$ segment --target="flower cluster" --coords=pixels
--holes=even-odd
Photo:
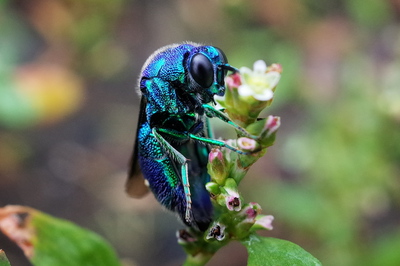
[[[267,147],[271,146],[275,139],[275,135],[280,125],[280,117],[270,115],[266,118],[258,118],[261,111],[272,103],[275,89],[279,81],[282,70],[281,65],[275,64],[268,67],[264,61],[259,60],[254,63],[254,70],[245,67],[241,68],[239,73],[234,73],[226,78],[226,85],[227,89],[224,97],[216,97],[216,101],[224,108],[223,112],[231,119],[237,130],[238,138],[224,141],[228,148],[213,148],[209,154],[208,172],[212,181],[206,184],[206,188],[210,193],[214,208],[215,217],[213,222],[204,235],[192,229],[180,231],[178,235],[178,241],[185,249],[188,254],[196,255],[203,248],[209,252],[210,244],[214,248],[222,246],[232,239],[245,239],[257,229],[272,230],[272,222],[274,217],[270,215],[262,215],[260,205],[256,203],[245,203],[238,190],[238,186],[252,164],[264,155]]]
[[[257,60],[253,66],[253,70],[246,67],[240,68],[240,72],[232,74],[226,78],[226,83],[227,89],[223,97],[215,97],[216,101],[224,108],[226,109],[229,116],[233,119],[238,121],[242,125],[249,124],[255,121],[258,117],[261,111],[272,103],[275,90],[278,83],[281,77],[282,69],[281,65],[277,64],[272,64],[269,68],[263,60]]]

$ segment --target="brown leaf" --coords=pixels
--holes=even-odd
[[[13,205],[9,205],[0,209],[0,230],[20,247],[28,258],[31,258],[33,255],[33,243],[35,235],[35,231],[31,223],[31,215],[36,211],[30,208],[21,206]]]

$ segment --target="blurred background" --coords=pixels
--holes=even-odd
[[[240,186],[245,200],[259,202],[264,213],[275,215],[274,230],[263,235],[286,239],[298,244],[315,256],[325,265],[400,265],[400,52],[400,0],[298,0],[244,0],[146,0],[0,0],[0,205],[19,204],[33,207],[58,217],[64,218],[97,232],[111,242],[126,265],[180,265],[185,256],[175,239],[175,231],[183,227],[173,215],[162,210],[151,194],[140,200],[129,199],[123,191],[127,168],[135,136],[140,101],[135,89],[140,69],[147,57],[156,49],[167,44],[189,40],[218,46],[224,50],[232,65],[252,67],[254,60],[263,59],[268,63],[281,63],[284,71],[272,106],[264,113],[281,116],[282,124],[275,144],[263,159],[254,165]],[[237,243],[222,249],[208,265],[246,265],[246,250]],[[1,234],[0,248],[4,249],[13,265],[29,265],[20,250]],[[217,128],[217,137],[223,132]]]

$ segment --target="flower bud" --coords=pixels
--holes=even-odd
[[[221,185],[224,184],[225,179],[227,175],[227,172],[224,158],[223,154],[220,149],[215,148],[214,147],[209,154],[209,156],[208,171],[212,178],[212,180]]]
[[[259,230],[271,230],[273,229],[272,222],[274,219],[275,218],[271,215],[258,215],[254,224],[251,228],[252,231]]]
[[[266,120],[265,125],[261,134],[260,137],[262,145],[265,147],[271,146],[274,143],[275,139],[276,132],[280,126],[280,117],[270,115]]]
[[[257,215],[259,215],[260,214],[262,210],[260,205],[258,203],[252,202],[243,208],[243,209],[240,213],[244,218],[243,222],[241,223],[251,223],[251,224],[255,223]]]
[[[237,72],[233,74],[226,77],[225,82],[228,88],[230,89],[235,88],[237,89],[242,83],[240,74]]]
[[[214,150],[213,148],[209,154],[209,162],[211,163],[215,160],[223,161],[223,155],[220,149],[214,148]]]
[[[272,72],[272,71],[280,73],[284,72],[283,71],[283,69],[281,65],[279,64],[274,63],[272,64],[267,68],[267,72]]]
[[[225,182],[225,186],[221,188],[221,194],[217,197],[217,201],[220,206],[226,206],[226,208],[230,211],[240,211],[241,209],[241,203],[240,196],[238,192],[237,185],[236,181],[232,178],[227,178]]]
[[[236,231],[235,229],[236,234],[241,235],[245,235],[249,233],[249,231],[254,225],[256,221],[256,217],[260,214],[261,210],[261,208],[259,204],[255,203],[251,202],[253,203],[246,204],[243,209],[239,212],[237,217],[238,217],[240,221],[236,226]]]
[[[208,182],[208,184],[207,182],[205,186],[207,190],[207,191],[213,195],[217,195],[221,193],[220,188],[220,187],[217,183],[213,182]]]
[[[268,137],[270,136],[277,131],[280,126],[280,117],[276,116],[275,116],[269,115],[271,116],[268,116],[264,130],[265,133],[262,134],[266,134],[266,137]]]

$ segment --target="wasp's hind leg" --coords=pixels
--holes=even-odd
[[[185,157],[178,151],[166,140],[158,133],[156,128],[152,128],[152,132],[155,137],[160,144],[172,158],[174,160],[178,162],[181,166],[181,179],[184,191],[186,202],[185,220],[188,224],[192,224],[193,220],[192,209],[192,201],[191,196],[189,179],[188,172],[188,159]]]

